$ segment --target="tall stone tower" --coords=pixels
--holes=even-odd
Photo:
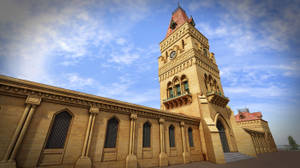
[[[227,105],[230,100],[224,94],[221,84],[219,70],[215,60],[214,53],[210,52],[208,39],[195,28],[195,23],[192,17],[187,17],[186,12],[179,6],[173,13],[169,25],[165,39],[160,44],[161,55],[158,59],[159,65],[160,95],[161,109],[168,111],[201,118],[199,129],[203,145],[202,148],[204,155],[210,160],[219,163],[224,163],[224,157],[223,152],[236,152],[237,148],[232,127],[233,114],[231,110]]]
[[[225,107],[229,100],[224,95],[220,79],[219,70],[215,60],[214,53],[210,52],[209,47],[208,39],[195,28],[195,23],[192,17],[188,18],[185,11],[179,6],[172,14],[172,16],[165,39],[160,44],[161,55],[158,60],[159,64],[159,72],[161,109],[178,113],[199,117],[201,116],[199,108],[199,96],[207,95],[209,98],[212,94],[213,101],[222,107]]]

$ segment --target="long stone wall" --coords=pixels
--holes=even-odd
[[[137,105],[91,95],[46,85],[3,76],[0,77],[0,167],[27,167],[63,165],[65,167],[109,167],[148,167],[187,163],[191,161],[198,161],[203,160],[199,132],[200,119],[196,117],[189,117],[185,115],[177,114]],[[55,115],[63,111],[68,112],[72,117],[65,143],[64,148],[60,149],[46,149],[45,146]],[[104,144],[108,120],[114,117],[119,120],[116,148],[104,148]],[[151,123],[151,148],[143,148],[142,144],[143,132],[143,125],[146,121]],[[168,129],[171,124],[175,127],[175,147],[169,148],[169,134]],[[190,147],[187,132],[188,128],[192,128],[193,134],[194,146]]]

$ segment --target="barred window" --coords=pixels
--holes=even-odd
[[[106,132],[106,136],[105,143],[104,147],[107,148],[115,148],[116,146],[117,134],[119,121],[115,118],[111,118],[113,119],[108,120]]]
[[[173,125],[172,124],[169,128],[169,139],[170,147],[175,147],[175,129]]]
[[[192,128],[188,128],[188,132],[189,142],[190,147],[194,147],[193,136],[193,132]]]
[[[143,126],[143,147],[150,147],[151,145],[151,124],[148,122],[146,122]]]
[[[68,131],[71,119],[72,119],[72,117],[69,113],[64,111],[65,112],[61,112],[55,116],[50,132],[50,134],[47,141],[45,149],[46,148],[64,148],[64,146]]]

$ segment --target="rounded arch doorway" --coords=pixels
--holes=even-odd
[[[217,128],[219,132],[220,137],[223,150],[224,154],[226,152],[230,152],[228,143],[227,139],[224,124],[223,126],[222,121],[221,123],[219,119],[217,122]]]

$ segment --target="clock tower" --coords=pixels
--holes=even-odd
[[[208,39],[200,32],[196,28],[193,18],[187,16],[185,11],[179,6],[172,14],[166,35],[163,41],[160,42],[160,47],[161,55],[158,59],[159,68],[160,96],[161,109],[165,111],[183,114],[190,116],[199,117],[201,120],[199,128],[203,146],[202,147],[203,152],[208,159],[216,162],[223,163],[224,159],[223,152],[233,152],[237,151],[237,147],[235,141],[232,128],[233,113],[228,105],[229,99],[224,94],[220,79],[220,73],[216,62],[214,53],[210,51]]]

